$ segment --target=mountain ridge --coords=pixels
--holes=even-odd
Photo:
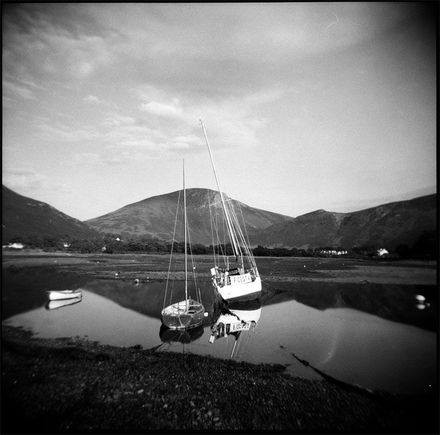
[[[97,237],[96,229],[94,230],[81,221],[65,214],[49,204],[21,195],[2,185],[2,242],[6,242],[15,237],[60,237],[67,236],[71,238],[84,238]]]
[[[305,249],[318,246],[337,246],[348,247],[377,244],[387,246],[393,249],[402,244],[412,245],[424,234],[436,232],[436,224],[437,220],[436,205],[437,193],[403,201],[395,201],[358,211],[345,213],[329,212],[322,209],[302,215],[285,224],[275,224],[252,238],[251,241],[269,247],[301,248]]]
[[[294,217],[255,208],[224,195],[225,200],[233,203],[239,222],[246,221],[246,233],[253,247],[260,245],[270,248],[297,248],[304,249],[328,246],[350,248],[357,246],[378,245],[391,249],[401,245],[412,246],[424,238],[432,243],[437,234],[437,193],[402,201],[394,201],[354,212],[331,212],[319,209]],[[178,197],[183,194],[181,190],[146,198],[95,218],[81,221],[68,216],[48,204],[18,194],[3,186],[3,208],[2,237],[4,242],[12,237],[25,235],[82,238],[101,238],[107,233],[129,238],[146,238],[167,241],[172,239]],[[224,243],[228,242],[219,191],[201,188],[186,189],[187,197],[187,212],[192,244],[209,245],[213,243],[211,221],[215,223],[218,239]],[[176,240],[184,239],[177,232]]]
[[[154,196],[125,206],[113,212],[85,221],[85,223],[102,232],[111,233],[128,236],[138,236],[145,235],[171,241],[173,232],[177,201],[180,194],[183,199],[182,190],[178,190],[166,194]],[[197,232],[193,237],[193,242],[208,245],[212,243],[211,220],[213,212],[218,220],[220,238],[224,240],[224,220],[222,212],[220,194],[216,191],[210,189],[196,188],[186,189],[188,222],[190,228],[197,228]],[[231,198],[224,194],[225,201],[231,201],[235,209],[239,210],[245,220],[247,227],[251,230],[257,231],[279,222],[288,221],[291,217],[251,207]],[[211,210],[207,204],[212,204]]]

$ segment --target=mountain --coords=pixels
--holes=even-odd
[[[437,195],[433,194],[405,201],[394,202],[359,211],[347,213],[338,213],[319,210],[302,215],[287,222],[275,224],[257,233],[252,233],[250,239],[253,244],[258,244],[268,247],[290,247],[303,248],[324,247],[328,246],[350,248],[357,246],[379,245],[389,249],[394,249],[398,246],[404,244],[411,246],[425,237],[431,238],[436,237],[437,213]]]
[[[23,238],[44,236],[59,237],[69,236],[71,238],[85,239],[99,236],[97,232],[84,223],[65,214],[45,203],[17,194],[3,185],[2,188],[2,243],[8,243],[12,237],[19,237]]]
[[[183,201],[182,190],[152,197],[127,205],[113,212],[85,221],[89,226],[102,232],[118,234],[124,237],[137,236],[145,236],[167,240],[172,240],[176,211],[177,200],[180,194],[180,205]],[[211,218],[216,221],[220,240],[224,241],[224,221],[219,192],[208,189],[192,188],[186,190],[187,200],[187,219],[190,232],[191,242],[207,245],[212,245]],[[231,200],[225,195],[226,199],[231,201],[237,213],[240,223],[244,217],[248,231],[257,232],[275,224],[288,222],[294,218],[254,208],[235,200]],[[176,233],[176,240],[182,240],[183,229]],[[183,215],[180,211],[177,228],[180,229]]]
[[[394,202],[350,213],[329,212],[321,209],[295,218],[254,208],[225,196],[234,206],[240,224],[244,218],[251,244],[269,247],[302,248],[329,247],[350,249],[356,246],[378,246],[393,250],[400,245],[415,246],[437,246],[437,195],[433,194],[409,200]],[[14,237],[65,237],[83,239],[99,238],[101,232],[117,234],[123,237],[146,237],[172,240],[178,196],[183,203],[182,191],[155,196],[126,206],[105,215],[83,222],[68,216],[48,204],[22,196],[2,185],[2,205],[3,209],[2,242],[7,243]],[[229,242],[225,235],[225,225],[219,193],[211,189],[187,189],[187,213],[191,243],[212,244],[211,219],[217,234],[216,241]],[[183,241],[182,216],[181,210],[177,224],[176,240]]]

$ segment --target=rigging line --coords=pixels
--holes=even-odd
[[[188,304],[187,283],[187,210],[186,197],[185,176],[185,170],[184,159],[183,161],[183,183],[184,205],[184,239],[185,267],[185,293],[186,307],[186,311],[188,311]]]
[[[198,287],[196,271],[196,267],[194,261],[194,255],[192,249],[191,237],[191,233],[189,225],[187,223],[188,242],[190,253],[191,262],[193,279],[194,281],[194,286],[196,291],[196,295],[199,302],[201,302],[201,295],[200,291]]]
[[[239,210],[242,218],[243,225],[245,232],[246,239],[245,241],[247,242],[246,247],[247,254],[249,258],[250,263],[252,267],[256,267],[256,264],[254,256],[252,250],[250,246],[250,242],[247,230],[246,224],[240,203],[238,203]]]
[[[170,257],[167,275],[166,285],[163,304],[163,308],[165,307],[165,303],[168,289],[170,273],[174,246],[175,238],[177,225],[177,221],[179,208],[180,200],[180,191],[181,193],[180,189],[178,193],[178,198],[177,202],[175,220],[174,224],[173,237],[171,247]],[[171,301],[171,296],[170,299]]]
[[[232,202],[228,197],[228,206],[232,217],[232,221],[235,233],[235,237],[239,239],[242,243],[243,241],[243,237],[242,233],[235,210],[232,204]],[[238,244],[238,249],[240,257],[243,257],[243,255],[241,247],[239,243]]]
[[[224,199],[223,194],[221,190],[217,176],[216,170],[212,154],[204,125],[201,119],[199,119],[204,135],[206,144],[208,149],[211,162],[216,182],[223,206],[224,212],[229,230],[230,230],[230,234],[231,242],[233,246],[233,250],[236,255],[237,251],[236,241],[233,234],[227,210]]]
[[[231,207],[233,211],[235,226],[236,226],[236,230],[241,241],[243,246],[240,246],[240,251],[241,257],[243,257],[243,253],[242,248],[247,254],[247,246],[238,218],[235,208],[231,200]]]
[[[219,232],[219,215],[218,210],[215,210],[214,218],[213,223],[214,221],[214,227],[216,235],[218,251],[218,257],[222,256],[223,258],[225,257],[225,253],[223,249],[221,238]],[[225,239],[224,223],[225,223],[223,219],[222,218],[223,228],[223,233]]]
[[[216,210],[215,217],[215,228],[217,237],[218,247],[218,256],[223,258],[223,263],[226,267],[227,261],[226,256],[227,258],[226,245],[226,238],[227,230],[225,230],[226,222],[224,218],[224,214],[222,212],[221,216],[221,220],[220,218],[220,214],[218,210]],[[221,239],[219,231],[223,234],[223,242]],[[219,228],[222,223],[222,227],[221,229]]]
[[[208,203],[210,218],[211,235],[212,241],[213,253],[214,263],[214,267],[217,267],[217,264],[215,252],[215,243],[214,236],[213,221],[211,209],[211,202],[209,196],[209,190],[207,193]]]
[[[242,210],[241,204],[238,204],[238,206],[242,219],[242,221],[245,232],[246,239],[247,245],[249,248],[250,251],[250,242],[247,230],[246,223],[244,219],[244,216]]]

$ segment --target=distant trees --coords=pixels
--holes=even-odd
[[[126,253],[155,253],[166,254],[171,252],[171,243],[146,236],[142,237],[127,237],[123,235],[107,233],[95,238],[75,238],[68,235],[38,235],[16,236],[3,240],[3,244],[16,243],[21,243],[27,248],[38,248],[48,251],[61,250],[85,253],[95,253],[102,252],[107,254]],[[370,245],[355,246],[350,249],[328,246],[305,249],[297,248],[284,248],[280,247],[270,248],[259,245],[251,250],[257,256],[282,257],[318,257],[341,256],[355,258],[378,258],[378,252],[379,248],[386,248],[390,254],[381,258],[390,260],[400,258],[412,258],[425,259],[438,258],[437,231],[426,231],[411,245],[401,243],[391,251],[388,246]],[[214,250],[217,255],[234,255],[231,243],[207,246],[199,244],[188,245],[188,251],[195,255],[211,255]],[[174,241],[173,252],[178,253],[184,253],[184,242]]]

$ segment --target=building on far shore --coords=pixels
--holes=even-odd
[[[336,256],[347,255],[348,251],[346,250],[321,250],[320,253],[326,255],[331,255]]]
[[[23,249],[24,247],[25,246],[21,243],[13,242],[15,243],[10,243],[7,245],[2,245],[2,248],[19,249]]]

